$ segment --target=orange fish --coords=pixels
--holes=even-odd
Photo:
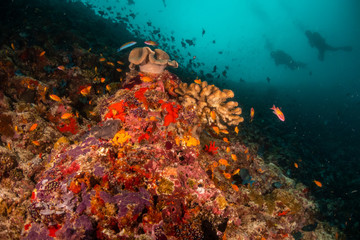
[[[230,151],[230,147],[227,147],[226,150],[227,153],[231,152]]]
[[[46,51],[44,51],[39,54],[40,57],[45,55]]]
[[[233,175],[235,175],[240,172],[240,169],[236,169],[233,173]]]
[[[201,80],[199,79],[195,79],[194,82],[198,84],[201,84]]]
[[[63,115],[62,113],[61,119],[65,120],[70,118],[74,116],[72,113],[64,113]]]
[[[252,122],[254,117],[254,113],[255,113],[253,106],[250,111],[250,118],[251,116],[250,122]]]
[[[100,81],[102,83],[104,83],[106,79],[105,78],[101,78]]]
[[[121,61],[117,61],[117,62],[119,65],[123,65],[125,64]]]
[[[231,154],[231,158],[235,161],[237,161],[237,156],[235,154]]]
[[[59,102],[61,101],[61,98],[54,94],[50,94],[49,97],[53,100]]]
[[[30,132],[36,129],[38,125],[39,124],[34,123],[30,128],[29,130]]]
[[[214,126],[212,127],[216,134],[219,134],[220,132],[219,128],[216,126]]]
[[[296,163],[294,163],[294,167],[297,168],[298,168],[298,164]]]
[[[59,70],[64,71],[65,69],[66,68],[62,65],[61,65],[56,68]]]
[[[159,44],[157,42],[150,40],[143,42],[147,45],[154,46],[158,46]]]
[[[98,69],[96,65],[94,69],[95,71],[96,74]]]
[[[237,185],[233,184],[232,183],[232,187],[237,193],[239,190],[239,189]]]
[[[276,108],[274,104],[272,108],[269,109],[273,110],[273,112],[281,121],[285,121],[285,117],[281,110],[277,107]]]
[[[84,88],[79,92],[84,96],[86,96],[90,93],[91,89],[91,86],[88,86]]]
[[[122,72],[122,69],[118,68],[117,67],[116,71],[121,72]]]
[[[223,174],[226,179],[230,179],[231,178],[231,174],[227,173],[225,173]]]
[[[40,146],[40,142],[36,140],[35,140],[31,142],[33,143],[33,144],[37,146]]]
[[[140,77],[141,81],[146,82],[152,82],[153,80],[153,79],[147,76],[142,76]]]
[[[110,62],[107,62],[108,65],[113,66],[114,66],[114,63]]]
[[[11,43],[11,47],[14,51],[15,49],[14,43]]]
[[[100,58],[99,61],[102,62],[106,61],[106,58]]]
[[[211,111],[210,114],[211,118],[214,120],[216,120],[216,115],[215,111]]]
[[[223,141],[227,143],[230,143],[228,139],[229,138],[223,138]]]
[[[220,132],[224,134],[229,134],[229,132],[225,129],[220,130]]]
[[[318,187],[322,187],[322,183],[319,181],[315,180],[313,181]]]
[[[236,126],[234,130],[236,133],[237,135],[239,131],[239,130],[237,126]]]

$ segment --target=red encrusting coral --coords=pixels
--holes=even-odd
[[[135,98],[136,98],[141,102],[143,103],[146,109],[148,109],[148,103],[146,97],[144,96],[145,92],[150,88],[140,88],[139,90],[134,93]]]
[[[62,126],[57,126],[58,130],[63,133],[68,132],[73,133],[71,134],[76,134],[78,131],[78,127],[76,119],[73,117],[69,119],[69,123],[62,123],[61,122]]]
[[[164,119],[164,126],[168,126],[171,123],[176,123],[176,119],[178,118],[178,112],[181,108],[181,106],[179,105],[175,105],[175,103],[174,102],[168,103],[170,102],[166,103],[162,100],[158,100],[160,101],[158,102],[162,104],[161,108],[166,110],[167,112],[167,114]]]
[[[105,116],[105,119],[111,118],[114,119],[119,119],[124,122],[125,120],[126,113],[125,112],[125,108],[127,105],[127,104],[123,99],[121,102],[115,103],[111,105],[108,107],[109,111]]]

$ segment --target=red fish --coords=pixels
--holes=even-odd
[[[274,104],[272,108],[269,109],[273,110],[273,112],[281,121],[285,121],[285,117],[281,110],[277,107],[276,108]]]

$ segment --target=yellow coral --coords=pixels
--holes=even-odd
[[[196,138],[190,135],[185,135],[187,136],[184,136],[183,140],[185,143],[187,147],[196,146],[200,144],[200,141]]]
[[[123,144],[127,142],[131,137],[126,131],[122,129],[123,130],[121,130],[117,132],[112,140],[113,145],[118,146],[123,146]]]

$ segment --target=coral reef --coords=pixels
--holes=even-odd
[[[238,131],[227,130],[227,125],[236,126],[242,121],[241,110],[236,102],[225,102],[234,95],[232,91],[220,89],[205,82],[187,85],[175,75],[163,69],[169,64],[177,65],[160,52],[154,52],[153,58],[162,64],[156,67],[163,70],[153,74],[142,70],[125,73],[122,62],[105,51],[90,50],[85,40],[70,33],[58,37],[37,30],[38,41],[20,40],[4,44],[0,50],[0,132],[1,136],[0,143],[0,239],[234,239],[334,239],[337,229],[315,219],[317,208],[307,188],[289,178],[274,164],[265,162],[252,147],[245,144]],[[149,52],[145,60],[139,65],[151,62]],[[29,4],[29,13],[39,11]],[[64,44],[64,36],[71,45]],[[34,42],[44,47],[29,45]],[[62,30],[61,26],[56,26],[56,31]],[[100,41],[95,46],[106,45]],[[89,40],[99,37],[90,35]]]
[[[163,72],[167,66],[170,66],[176,68],[178,67],[178,63],[174,60],[170,61],[170,57],[167,53],[160,49],[151,50],[149,47],[145,47],[141,48],[135,48],[130,52],[129,57],[128,59],[130,63],[129,68],[134,71],[136,65],[138,65],[141,72],[157,74],[159,74]]]
[[[217,87],[213,85],[208,85],[206,81],[202,81],[200,84],[196,83],[192,83],[189,85],[186,83],[181,83],[175,92],[180,95],[179,99],[183,107],[194,110],[200,119],[200,123],[205,125],[210,126],[214,124],[221,129],[227,129],[227,126],[224,124],[231,125],[237,125],[243,121],[243,119],[240,115],[242,112],[241,108],[237,107],[239,103],[232,101],[226,102],[228,98],[233,98],[234,96],[233,91],[226,89],[222,91]]]

